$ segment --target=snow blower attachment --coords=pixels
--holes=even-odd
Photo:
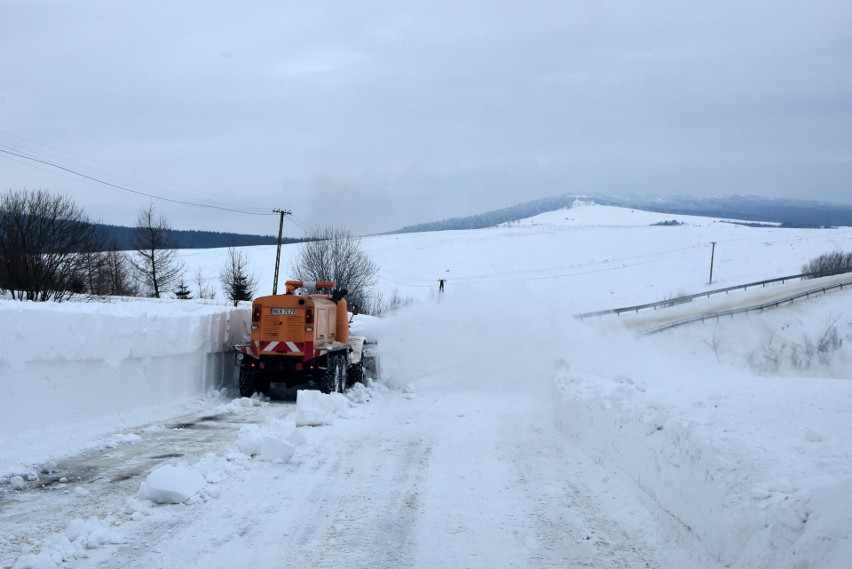
[[[283,383],[290,387],[314,382],[323,393],[340,392],[356,382],[364,382],[364,337],[350,336],[345,289],[336,289],[333,281],[286,281],[284,294],[259,297],[252,303],[250,343],[235,346],[237,364],[240,368],[239,379],[240,396],[248,397],[257,391],[268,396],[271,383]],[[300,291],[315,291],[307,294],[296,294]]]

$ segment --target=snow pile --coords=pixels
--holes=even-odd
[[[337,393],[325,394],[316,391],[301,390],[297,391],[297,408],[295,414],[295,426],[319,426],[332,424],[336,417],[347,418],[350,400],[342,394]]]
[[[349,417],[350,399],[342,394],[325,394],[315,391],[298,391],[296,410],[285,420],[269,419],[263,425],[251,424],[241,426],[234,448],[246,458],[253,458],[263,462],[282,464],[292,460],[298,447],[305,444],[307,439],[299,427],[328,425],[334,422],[335,418]],[[137,498],[157,504],[170,504],[191,503],[199,498],[205,498],[211,494],[209,485],[219,483],[234,472],[229,467],[235,458],[224,459],[208,456],[192,466],[184,462],[165,465],[153,470],[140,485]],[[267,404],[256,398],[239,398],[226,405],[220,405],[218,409],[235,411],[250,406]],[[364,403],[372,398],[364,392],[370,390],[361,386],[353,396]]]
[[[555,417],[561,428],[611,468],[624,472],[665,512],[697,536],[713,559],[728,567],[789,567],[790,560],[801,559],[806,564],[818,559],[818,567],[845,568],[852,557],[848,528],[852,526],[852,478],[847,469],[845,453],[823,447],[825,434],[851,425],[836,425],[836,414],[811,418],[809,426],[790,422],[798,406],[812,403],[794,394],[807,387],[801,379],[777,386],[793,388],[768,397],[765,388],[743,377],[713,380],[700,373],[682,382],[697,382],[701,385],[676,385],[652,377],[645,383],[626,376],[599,376],[574,372],[562,361],[556,374]],[[834,390],[818,388],[811,398],[827,409]],[[754,417],[743,411],[751,406],[755,408]],[[812,461],[822,465],[814,472]]]
[[[139,497],[158,504],[176,504],[186,502],[199,493],[206,486],[206,481],[197,470],[191,468],[185,463],[177,465],[166,465],[158,468],[151,472],[145,480],[140,484]]]
[[[27,487],[26,483],[22,477],[18,475],[14,475],[9,480],[11,486],[13,490],[22,490]]]
[[[365,379],[366,385],[362,383],[357,383],[346,390],[345,394],[346,398],[354,404],[364,404],[369,402],[376,396],[377,392],[381,392],[385,387],[369,379]]]
[[[244,409],[250,408],[260,403],[260,399],[245,397],[241,397],[219,405],[215,410],[216,413],[236,413]]]
[[[64,532],[51,535],[46,541],[40,553],[25,556],[15,562],[14,569],[52,569],[62,565],[67,562],[86,557],[86,550],[97,549],[110,544],[120,544],[125,542],[125,538],[108,526],[112,520],[107,520],[107,526],[96,517],[91,517],[85,520],[77,518],[72,521]]]
[[[132,519],[137,519],[147,511],[146,503],[161,504],[190,504],[218,496],[218,491],[213,487],[237,475],[242,468],[233,457],[224,458],[209,453],[190,466],[186,461],[164,465],[153,470],[140,484],[136,499],[127,500],[126,510]]]
[[[273,427],[269,425],[261,427],[257,425],[247,425],[241,428],[236,445],[239,451],[250,457],[254,457],[267,462],[288,462],[294,454],[296,447],[302,439],[300,434],[295,431],[295,425],[291,423],[281,423]]]

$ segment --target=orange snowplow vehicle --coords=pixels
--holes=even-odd
[[[256,392],[268,395],[271,383],[285,383],[289,387],[313,382],[323,393],[340,392],[356,382],[364,382],[364,337],[350,337],[345,288],[339,291],[331,281],[286,281],[286,294],[257,297],[252,304],[250,340],[248,344],[235,345],[237,363],[240,367],[239,380],[240,395],[246,397]],[[298,294],[310,290],[316,292]]]

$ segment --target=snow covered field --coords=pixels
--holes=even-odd
[[[363,245],[381,267],[380,290],[414,298],[412,306],[379,320],[356,318],[356,325],[380,341],[384,378],[375,386],[335,397],[301,393],[299,403],[230,399],[220,388],[229,380],[226,346],[244,331],[245,310],[189,301],[27,306],[0,300],[0,340],[7,349],[0,363],[0,567],[382,567],[847,567],[852,555],[852,420],[848,411],[852,402],[852,291],[844,290],[770,311],[679,328],[653,336],[637,336],[628,316],[577,321],[573,315],[797,273],[808,259],[836,249],[852,251],[852,229],[749,228],[714,220],[585,205],[490,229],[367,238]],[[188,275],[201,270],[212,279],[227,254],[216,250],[184,252]],[[266,295],[271,287],[274,247],[245,248]],[[717,242],[713,284],[708,286],[711,241]],[[735,293],[758,301],[764,290]],[[436,291],[439,277],[448,280],[443,296]],[[652,225],[675,218],[683,225]],[[295,249],[285,247],[284,265]]]

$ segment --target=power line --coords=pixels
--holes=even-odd
[[[175,196],[185,201],[220,206],[231,210],[232,202],[219,202],[211,200],[208,193],[149,176],[127,171],[102,162],[54,148],[0,130],[0,146],[26,156],[34,156],[53,163],[61,164],[68,169],[84,172],[88,175],[103,180],[109,180],[114,184],[138,190],[143,190],[155,195]],[[29,162],[28,166],[72,179],[77,175],[61,171],[57,172],[51,167],[45,167]],[[26,162],[9,156],[9,159],[22,163]]]
[[[290,219],[296,227],[297,227],[306,235],[310,234],[311,231],[310,226],[307,222],[292,214],[290,214]]]
[[[37,163],[49,166],[57,169],[106,186],[111,188],[146,197],[162,201],[179,204],[218,210],[249,215],[258,215],[262,216],[277,215],[275,212],[256,212],[221,206],[171,198],[163,197],[152,193],[139,190],[135,190],[122,185],[116,184],[62,165],[52,161],[27,155],[7,148],[0,147],[0,153],[31,161]]]

